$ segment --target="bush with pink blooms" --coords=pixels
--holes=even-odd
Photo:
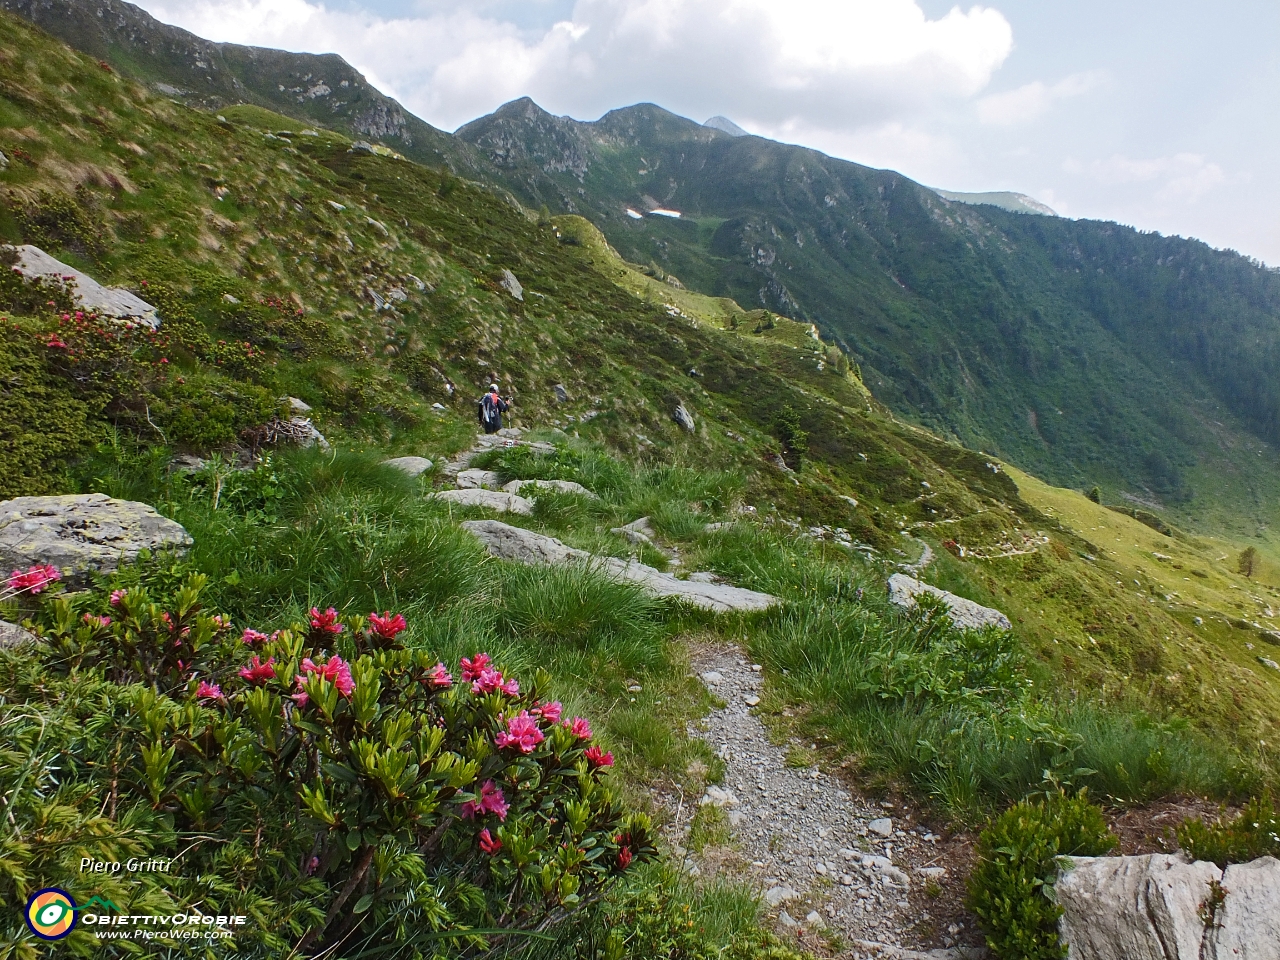
[[[182,876],[227,875],[227,857],[235,859],[234,884],[200,891],[204,911],[253,914],[261,920],[236,942],[244,955],[318,954],[341,944],[346,951],[390,941],[431,953],[446,935],[453,955],[479,954],[526,931],[550,929],[601,898],[612,883],[656,855],[647,816],[625,812],[610,779],[611,754],[595,741],[588,720],[568,714],[545,694],[546,674],[514,678],[482,651],[451,664],[400,642],[408,623],[392,610],[352,617],[317,605],[302,622],[276,632],[233,623],[203,608],[204,578],[196,574],[162,603],[141,586],[70,596],[45,582],[29,625],[40,634],[39,682],[5,659],[10,695],[31,702],[56,695],[81,729],[96,731],[92,745],[70,753],[61,781],[98,785],[82,795],[111,821],[105,833],[144,821],[148,856],[183,854]],[[0,896],[21,902],[27,890],[62,882],[75,865],[36,829],[26,830],[28,874],[0,879]],[[166,879],[171,894],[181,893],[183,881]],[[488,932],[458,939],[469,928]]]

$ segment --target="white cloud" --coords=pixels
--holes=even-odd
[[[1010,91],[985,96],[977,102],[978,117],[981,123],[988,125],[1008,126],[1036,119],[1048,112],[1055,102],[1084,94],[1098,87],[1105,79],[1104,71],[1092,71],[1071,75],[1050,86],[1038,80]]]
[[[1204,195],[1227,182],[1227,177],[1221,166],[1207,160],[1202,154],[1180,153],[1176,155],[1151,159],[1133,159],[1117,154],[1105,160],[1094,161],[1087,168],[1089,174],[1100,183],[1110,186],[1154,182],[1158,184],[1154,197],[1157,201],[1193,203]],[[1069,173],[1082,169],[1077,162],[1067,167]]]
[[[649,99],[697,118],[719,112],[767,133],[792,127],[835,131],[900,123],[937,106],[973,97],[983,90],[1012,48],[1012,31],[1005,17],[994,9],[976,6],[929,19],[915,0],[653,0],[577,0],[567,21],[532,29],[484,13],[484,6],[431,4],[421,16],[393,19],[332,9],[312,0],[139,0],[151,14],[211,39],[341,54],[429,121],[450,128],[491,110],[506,100],[527,94],[551,110],[590,119],[616,106]]]

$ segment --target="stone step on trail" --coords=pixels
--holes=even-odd
[[[511,561],[532,564],[583,563],[608,575],[636,583],[652,595],[660,597],[674,597],[713,612],[754,612],[768,609],[780,601],[773,596],[723,584],[681,579],[638,562],[598,556],[567,546],[555,538],[493,520],[466,521],[461,525],[482,543],[492,556]],[[449,493],[481,493],[485,491],[450,491]]]

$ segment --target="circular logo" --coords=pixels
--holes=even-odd
[[[77,918],[76,913],[77,905],[70,895],[58,888],[44,888],[33,894],[28,901],[25,916],[27,924],[35,935],[43,939],[53,941],[65,938],[75,926]]]

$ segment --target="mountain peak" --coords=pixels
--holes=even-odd
[[[720,115],[716,115],[706,121],[703,126],[721,131],[733,137],[748,136],[748,132],[729,119]]]

